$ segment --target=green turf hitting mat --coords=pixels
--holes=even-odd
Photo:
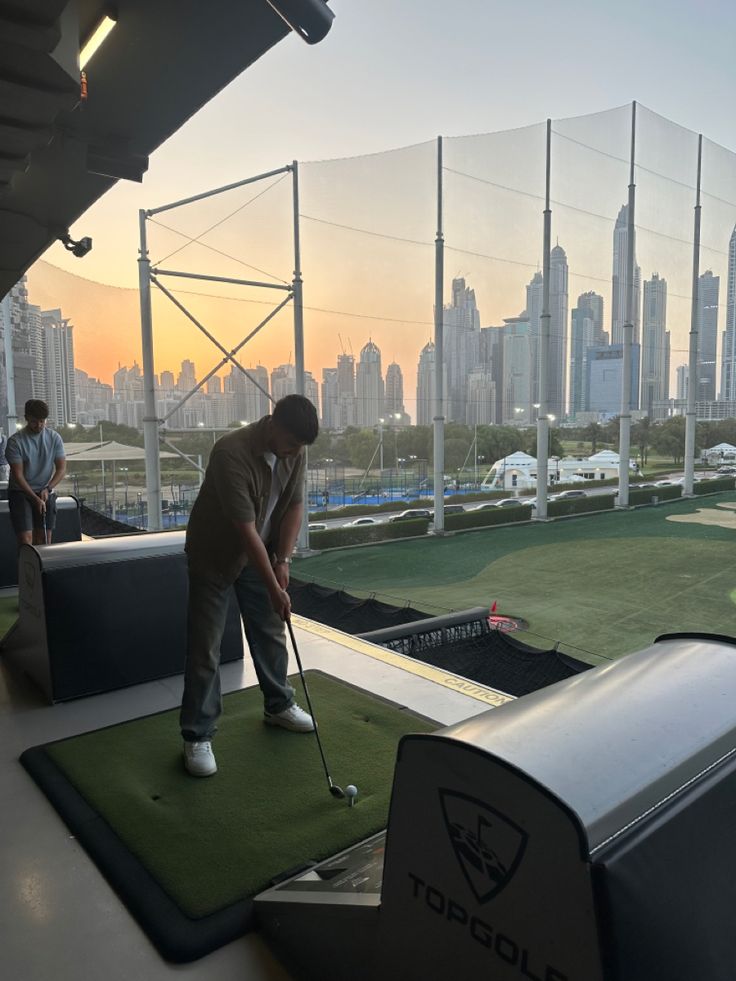
[[[257,687],[224,696],[224,713],[213,745],[219,769],[213,777],[194,779],[183,770],[177,708],[26,751],[21,759],[161,951],[171,960],[192,960],[249,929],[250,899],[283,872],[332,855],[386,827],[397,744],[404,733],[433,731],[438,726],[402,708],[316,671],[306,673],[332,778],[341,787],[354,783],[360,791],[356,807],[331,797],[314,736],[263,725],[262,695]],[[299,699],[300,684],[291,678]]]

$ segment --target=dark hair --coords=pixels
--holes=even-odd
[[[49,409],[47,403],[41,400],[32,398],[26,401],[24,408],[24,413],[25,417],[30,417],[36,419],[47,419],[49,415]]]
[[[277,402],[273,410],[272,418],[279,426],[304,445],[311,445],[316,440],[319,430],[319,425],[316,409],[310,400],[301,395],[293,394],[284,397]]]

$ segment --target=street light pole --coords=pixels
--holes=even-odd
[[[552,456],[553,427],[556,416],[552,414],[548,414],[547,418],[549,423],[548,428],[548,456],[551,460]],[[556,479],[559,480],[559,474],[556,469]],[[550,473],[550,484],[552,481],[552,476]]]
[[[106,509],[106,480],[104,459],[101,459],[101,472],[103,496],[103,513]],[[102,446],[103,440],[102,427],[102,423],[100,420],[99,425],[100,449],[102,455]]]
[[[474,481],[477,490],[478,484],[478,463],[477,440],[477,423],[474,426],[474,439],[473,443],[474,447],[474,473],[475,479]]]

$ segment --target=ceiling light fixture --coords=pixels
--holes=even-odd
[[[116,24],[117,20],[116,14],[108,11],[94,29],[80,51],[79,58],[79,64],[80,70],[84,69],[92,57],[106,39]]]

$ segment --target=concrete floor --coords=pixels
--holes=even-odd
[[[0,879],[0,961],[3,977],[17,981],[76,981],[86,979],[158,981],[176,976],[198,981],[206,979],[221,981],[287,981],[288,976],[256,934],[251,934],[192,964],[174,965],[164,961],[17,760],[25,748],[178,706],[183,684],[180,676],[50,707],[25,678],[3,666],[0,659],[0,855],[3,873]],[[294,619],[303,666],[317,668],[405,705],[446,725],[480,713],[499,700],[494,693],[360,642],[331,629]],[[253,685],[255,678],[250,659],[223,667],[223,691],[230,691]]]

